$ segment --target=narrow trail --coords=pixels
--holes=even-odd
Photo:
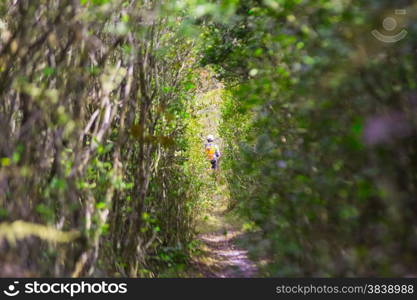
[[[206,180],[212,183],[202,198],[205,202],[204,216],[202,216],[197,227],[199,234],[198,238],[201,246],[201,253],[193,258],[192,266],[193,270],[191,276],[196,277],[226,278],[233,277],[255,277],[258,272],[256,265],[249,259],[247,250],[237,244],[238,239],[247,235],[242,229],[242,219],[232,215],[227,209],[230,198],[227,184],[221,172],[221,168],[222,164],[220,162],[220,172],[216,179],[210,175],[207,176]],[[224,147],[219,130],[221,121],[222,85],[216,81],[207,73],[207,79],[205,83],[207,90],[199,96],[198,109],[198,118],[201,125],[201,130],[200,135],[204,144],[206,135],[210,134],[215,135],[215,141],[223,152]],[[207,161],[207,172],[212,172]],[[196,151],[202,151],[201,147]]]
[[[227,278],[234,278],[241,277],[246,278],[255,277],[257,273],[257,267],[253,262],[249,260],[246,250],[238,248],[234,243],[233,239],[239,234],[238,231],[227,232],[226,235],[220,233],[204,234],[200,236],[200,240],[204,243],[207,248],[207,254],[212,260],[214,264],[210,270],[206,270],[206,277]]]
[[[258,274],[258,269],[255,263],[249,258],[247,250],[237,242],[247,234],[242,229],[241,223],[234,217],[228,213],[224,202],[220,201],[211,209],[210,214],[200,225],[200,233],[198,237],[201,243],[202,254],[194,259],[194,266],[199,275],[198,276],[213,278],[245,278],[256,277]]]

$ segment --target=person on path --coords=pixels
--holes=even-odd
[[[205,145],[205,151],[207,155],[207,157],[211,164],[211,168],[215,171],[218,167],[218,163],[221,156],[221,154],[218,145],[214,143],[214,136],[212,135],[208,135],[207,138],[207,142]]]

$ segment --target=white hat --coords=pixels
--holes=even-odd
[[[207,138],[208,141],[213,141],[214,140],[214,136],[212,135],[208,135]]]

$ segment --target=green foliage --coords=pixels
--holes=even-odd
[[[415,178],[415,126],[411,116],[415,114],[415,85],[409,76],[416,72],[416,62],[409,52],[416,37],[415,26],[409,26],[407,38],[393,45],[385,44],[375,39],[370,32],[377,27],[383,11],[395,11],[389,1],[369,1],[362,3],[327,1],[265,1],[261,4],[255,1],[242,1],[237,8],[237,15],[227,24],[219,24],[207,28],[205,55],[201,63],[211,64],[228,83],[230,94],[224,97],[222,135],[226,145],[224,163],[235,207],[262,228],[265,238],[258,247],[268,247],[271,263],[264,273],[273,276],[336,276],[403,275],[414,271],[409,267],[416,262],[416,234],[412,229],[416,223],[416,216],[414,190],[417,185]],[[401,259],[395,253],[402,253]]]
[[[416,72],[415,42],[417,33],[412,14],[397,18],[407,30],[407,37],[391,45],[373,38],[372,29],[381,29],[381,19],[402,6],[413,11],[412,1],[373,0],[360,2],[327,0],[315,1],[298,0],[260,1],[112,1],[108,0],[52,1],[33,0],[0,2],[0,218],[1,222],[25,221],[39,230],[35,236],[42,237],[42,229],[50,228],[54,234],[73,230],[78,236],[59,248],[47,239],[10,236],[13,241],[20,238],[18,247],[0,245],[6,252],[0,258],[0,276],[155,276],[183,273],[189,254],[196,250],[196,221],[205,217],[218,193],[230,193],[230,207],[249,219],[244,229],[262,228],[264,239],[257,245],[268,253],[270,263],[264,274],[274,276],[401,276],[413,273],[417,259],[416,208]],[[210,133],[221,137],[221,176],[207,172],[208,166],[202,150],[203,137]],[[228,188],[218,188],[223,176],[227,177]],[[221,117],[216,111],[221,102]],[[207,132],[219,126],[218,132]]]
[[[173,6],[155,1],[111,1],[107,0],[57,1],[35,1],[15,4],[0,4],[0,40],[0,94],[3,104],[0,109],[1,138],[0,149],[0,217],[2,221],[26,220],[32,222],[45,223],[60,230],[74,229],[83,233],[83,238],[76,241],[66,249],[34,239],[23,241],[19,249],[11,249],[0,260],[4,270],[25,269],[28,265],[33,266],[32,274],[43,276],[92,276],[99,274],[126,276],[155,276],[180,258],[182,265],[194,239],[194,226],[202,184],[191,157],[196,141],[189,134],[193,113],[191,109],[197,89],[196,50],[190,37],[182,33],[184,13]],[[155,261],[153,257],[164,257],[163,253],[172,258]],[[0,276],[16,276],[20,274],[3,274],[0,269]],[[6,268],[11,263],[17,268]]]

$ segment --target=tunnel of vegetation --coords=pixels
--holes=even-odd
[[[221,172],[226,178],[230,197],[229,208],[253,224],[258,234],[252,253],[253,259],[267,262],[261,270],[263,276],[403,276],[417,273],[417,93],[417,26],[414,1],[288,0],[205,0],[162,1],[152,0],[12,0],[0,2],[0,276],[115,276],[158,277],[168,268],[184,269],[196,250],[196,226],[215,183],[207,174],[207,163],[202,153],[203,135],[208,134],[198,115],[201,95],[221,95],[221,122],[218,130],[223,146]],[[395,43],[385,43],[371,35],[372,29],[381,29],[382,20],[397,9],[403,9],[408,13],[397,16],[398,24],[407,29],[406,37]]]

